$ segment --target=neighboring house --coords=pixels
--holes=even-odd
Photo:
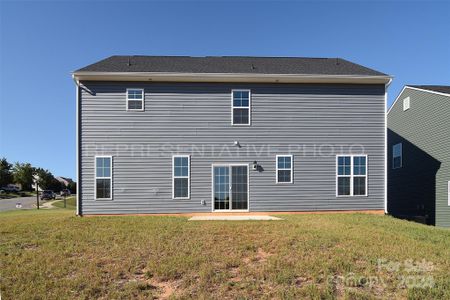
[[[55,179],[65,188],[67,188],[69,184],[73,183],[73,181],[72,179],[59,176],[56,176]],[[36,187],[35,182],[34,184],[33,182],[31,186],[33,191],[34,189],[35,191]],[[43,191],[42,187],[38,185],[38,191],[41,192]]]
[[[450,227],[450,86],[410,86],[405,86],[389,110],[387,118],[388,140],[388,212],[395,216],[406,218],[420,219],[428,224]]]
[[[342,59],[331,58],[229,57],[112,56],[74,72],[73,77],[77,85],[78,214],[113,214],[260,211],[305,211],[386,210],[385,153],[386,133],[385,126],[386,88],[392,79],[387,75]]]
[[[63,187],[68,187],[69,185],[69,184],[73,183],[73,180],[69,178],[66,178],[61,176],[57,176],[57,177],[54,178],[61,183],[61,184],[65,186]]]

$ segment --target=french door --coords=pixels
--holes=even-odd
[[[212,171],[213,183],[213,211],[221,211],[248,210],[248,165],[242,164],[232,164],[228,165],[213,165]]]

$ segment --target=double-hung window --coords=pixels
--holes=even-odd
[[[95,199],[101,199],[112,200],[112,156],[96,156],[95,159]]]
[[[276,182],[279,183],[292,183],[293,181],[293,156],[291,155],[277,155],[276,158],[277,163],[276,166]]]
[[[130,111],[143,111],[144,109],[144,90],[142,89],[130,88],[126,90],[127,106],[127,110]]]
[[[337,196],[367,196],[367,155],[337,155],[337,169],[336,173],[337,179],[336,178],[337,188]]]
[[[392,168],[394,169],[401,168],[402,166],[402,143],[398,143],[398,144],[393,145],[392,154]]]
[[[250,90],[232,90],[232,125],[250,125],[250,115],[251,95]]]
[[[190,199],[190,155],[174,155],[172,161],[172,180],[173,188],[172,193],[173,199]]]

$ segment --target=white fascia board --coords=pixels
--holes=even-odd
[[[344,75],[319,75],[287,74],[259,74],[237,73],[183,73],[161,72],[85,72],[82,71],[73,73],[73,77],[80,81],[133,81],[166,82],[247,82],[284,83],[342,83],[375,84],[385,84],[391,81],[391,77],[386,75],[374,76]]]
[[[417,90],[419,91],[426,92],[434,94],[446,96],[450,97],[450,94],[439,92],[434,91],[426,89],[418,88],[417,87],[405,86],[406,87],[413,90]]]

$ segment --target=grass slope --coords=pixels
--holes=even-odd
[[[0,213],[0,288],[3,299],[144,299],[153,298],[233,299],[261,298],[265,299],[334,298],[366,299],[379,298],[450,299],[450,231],[407,222],[383,216],[354,214],[350,215],[283,215],[284,221],[190,222],[181,217],[106,217],[84,218],[75,217],[71,210],[56,210]],[[428,266],[427,271],[411,272],[406,266],[420,262]],[[424,288],[420,283],[423,278],[432,279],[432,287],[427,280]],[[377,267],[380,258],[389,263],[381,268]],[[402,276],[413,276],[406,285]]]

